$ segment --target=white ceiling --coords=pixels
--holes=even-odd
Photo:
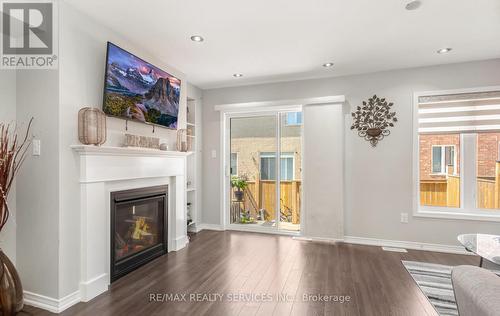
[[[422,6],[417,11],[408,11],[404,8],[407,1],[399,0],[162,0],[66,0],[77,8],[113,29],[128,39],[186,74],[190,82],[202,88],[208,88],[267,82],[346,75],[420,66],[496,58],[500,58],[500,0],[422,0]],[[453,52],[439,56],[435,51],[444,47],[453,47]],[[191,42],[190,35],[203,35],[205,41],[201,43]],[[322,68],[322,64],[331,61],[336,65],[331,68]],[[243,78],[232,78],[234,73],[243,73]]]

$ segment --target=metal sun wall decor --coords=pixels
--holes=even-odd
[[[394,123],[397,122],[396,113],[390,111],[393,104],[392,102],[387,102],[385,98],[380,98],[375,95],[373,97],[368,99],[368,101],[363,101],[362,106],[358,106],[356,111],[352,113],[353,121],[351,128],[351,130],[357,129],[359,136],[365,138],[365,140],[369,141],[373,148],[375,147],[379,141],[390,134],[389,127],[394,127]]]

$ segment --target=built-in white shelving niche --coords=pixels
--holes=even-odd
[[[201,146],[198,135],[201,130],[199,122],[201,121],[200,114],[200,108],[201,104],[196,100],[188,97],[187,102],[187,123],[186,125],[188,137],[188,143],[192,152],[192,154],[187,157],[187,175],[186,179],[187,197],[187,207],[188,231],[197,231],[196,226],[201,218],[199,208],[201,199],[200,188],[201,183],[200,179],[201,173],[201,159],[200,150]]]

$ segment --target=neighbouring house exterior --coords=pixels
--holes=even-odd
[[[273,175],[275,171],[273,167],[268,165],[273,163],[276,149],[276,138],[265,137],[257,138],[252,136],[247,138],[241,138],[233,139],[231,143],[232,175],[245,176],[252,182],[260,175],[260,180],[276,180]],[[282,141],[281,145],[282,153],[281,167],[283,180],[301,180],[301,164],[302,160],[301,149],[301,141],[300,137],[288,137]]]
[[[420,181],[441,180],[446,178],[446,170],[447,164],[452,163],[453,165],[453,169],[452,174],[460,174],[460,134],[437,134],[433,135],[429,134],[421,134],[419,138],[420,162],[419,160],[420,176]],[[435,157],[439,148],[439,157]],[[439,167],[436,165],[439,160]]]
[[[451,174],[460,175],[460,134],[421,134],[419,138],[420,158],[419,162],[420,174],[420,180],[425,181],[445,179],[446,175],[446,165],[452,164],[453,168]],[[478,178],[486,178],[495,179],[495,174],[496,163],[499,158],[500,133],[480,133],[477,137],[477,174]],[[442,172],[437,172],[440,168]]]
[[[246,176],[249,181],[254,181],[258,177],[262,180],[275,180],[275,153],[277,149],[275,120],[267,118],[263,121],[262,118],[244,118],[240,119],[233,119],[231,123],[231,175]],[[301,131],[302,127],[301,122],[294,122],[288,125],[285,119],[281,127],[281,137],[280,141],[281,151],[281,179],[286,181],[297,180],[301,180],[302,149],[301,138]]]
[[[478,135],[478,149],[477,158],[478,156],[477,176],[480,178],[488,178],[495,179],[496,170],[496,162],[500,159],[499,154],[500,137],[500,133],[483,133]]]

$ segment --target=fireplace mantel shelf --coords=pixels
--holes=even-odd
[[[82,145],[72,145],[71,147],[73,150],[81,155],[106,155],[147,156],[153,156],[176,157],[183,157],[191,155],[193,152],[166,151],[155,149],[142,148],[130,147],[118,147],[104,146]]]

